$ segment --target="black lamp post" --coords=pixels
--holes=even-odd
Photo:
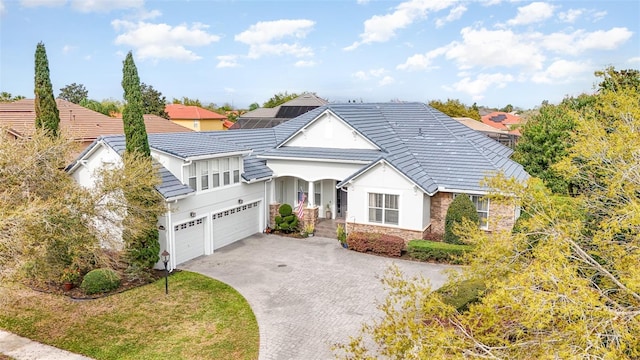
[[[165,275],[165,293],[168,294],[168,265],[170,254],[165,249],[161,254],[162,262],[164,263]]]

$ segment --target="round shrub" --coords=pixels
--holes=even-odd
[[[461,223],[464,218],[479,225],[479,219],[475,205],[468,196],[464,194],[460,194],[454,198],[447,211],[445,219],[445,225],[444,242],[452,244],[463,244],[463,242],[458,235],[454,234],[453,230],[455,224]]]
[[[291,215],[293,210],[291,205],[287,204],[282,204],[279,208],[279,214],[283,217],[285,217]]]
[[[101,268],[99,269],[95,269],[86,274],[84,277],[80,287],[85,293],[90,295],[98,293],[111,291],[117,289],[120,285],[121,280],[119,275],[113,270],[106,268]]]

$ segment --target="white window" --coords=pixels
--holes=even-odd
[[[240,182],[240,172],[239,159],[238,157],[234,157],[230,159],[230,167],[232,174],[233,178],[232,179],[232,183],[235,184]]]
[[[212,187],[215,188],[220,186],[221,185],[220,181],[220,177],[219,160],[217,159],[213,159],[215,160],[210,160],[211,167]]]
[[[196,163],[194,162],[189,165],[187,170],[188,172],[188,184],[193,190],[197,190],[197,174]]]
[[[230,158],[222,158],[224,159],[220,159],[220,165],[221,171],[223,175],[223,185],[229,185],[230,183],[229,159]]]
[[[489,200],[483,196],[477,195],[467,195],[475,205],[476,209],[479,219],[479,227],[484,230],[488,230],[489,208]],[[454,194],[454,198],[459,195],[464,195],[462,194]]]
[[[201,175],[200,180],[201,186],[201,190],[205,190],[209,189],[209,178],[210,180],[209,173],[209,162],[207,161],[201,161],[203,162],[198,162],[198,166],[200,167],[200,171]]]
[[[398,205],[399,195],[373,193],[369,193],[369,222],[385,224],[398,225],[399,223],[399,207]]]

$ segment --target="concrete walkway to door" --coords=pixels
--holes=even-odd
[[[213,255],[200,257],[183,264],[177,268],[201,273],[231,285],[247,299],[257,318],[260,335],[260,360],[299,359],[333,359],[331,344],[348,341],[349,337],[357,334],[362,324],[382,315],[376,305],[386,297],[386,292],[379,279],[393,262],[408,276],[421,275],[430,280],[434,288],[441,286],[447,278],[441,271],[452,266],[406,261],[359,253],[343,249],[335,239],[315,237],[299,239],[271,235],[257,234],[216,251]]]

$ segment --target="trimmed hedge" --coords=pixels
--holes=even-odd
[[[113,270],[106,268],[102,268],[98,269],[94,269],[85,275],[80,287],[88,295],[105,292],[117,289],[120,285],[121,281],[120,276]]]
[[[445,262],[455,264],[460,264],[461,260],[460,257],[466,252],[471,251],[473,247],[470,245],[462,245],[426,240],[411,240],[407,245],[407,251],[410,257],[424,261],[430,261]]]
[[[361,232],[353,232],[348,235],[347,240],[348,247],[353,250],[360,252],[365,252],[370,251],[377,254],[400,257],[405,244],[403,239],[397,236],[384,234]]]
[[[476,279],[471,279],[467,280],[464,280],[457,284],[440,288],[435,292],[441,295],[443,302],[456,308],[460,313],[468,310],[469,305],[479,302],[486,288],[485,284],[481,281]]]

